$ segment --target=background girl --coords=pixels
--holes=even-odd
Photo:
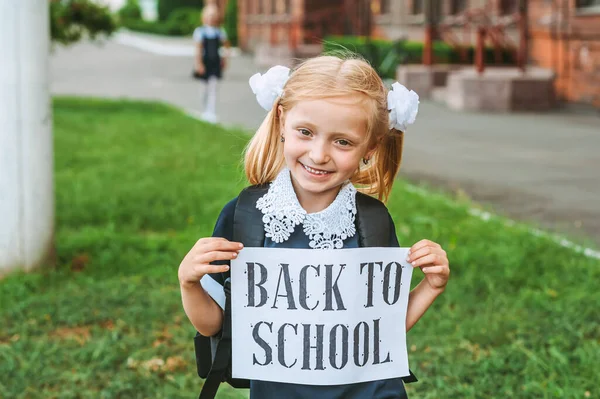
[[[202,26],[196,28],[193,34],[193,38],[196,45],[195,67],[194,76],[204,82],[202,89],[202,118],[207,121],[213,123],[217,122],[216,108],[217,88],[218,80],[221,79],[223,70],[226,66],[226,58],[221,56],[221,47],[230,48],[226,33],[218,24],[220,19],[217,7],[213,4],[209,4],[203,8],[202,15]]]

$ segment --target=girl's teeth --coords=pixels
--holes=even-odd
[[[311,168],[305,165],[304,166],[309,172],[317,174],[324,174],[329,173],[324,171],[319,171]]]

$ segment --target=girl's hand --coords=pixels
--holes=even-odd
[[[205,72],[205,68],[204,64],[197,64],[196,67],[196,71],[198,75],[203,75]]]
[[[209,238],[203,238],[199,240],[183,259],[179,267],[178,274],[180,285],[185,286],[192,286],[197,285],[202,277],[207,274],[226,272],[230,267],[226,265],[211,265],[210,262],[221,260],[230,260],[236,258],[239,252],[243,248],[243,244],[229,241],[223,238],[211,237]]]
[[[432,289],[440,292],[444,290],[448,280],[450,272],[449,263],[446,252],[442,249],[440,245],[429,240],[421,240],[415,244],[410,248],[407,260],[413,267],[419,267],[425,274],[426,280]]]

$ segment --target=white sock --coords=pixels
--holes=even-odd
[[[208,84],[201,81],[200,86],[201,111],[205,112],[207,107],[208,95]]]
[[[205,112],[210,115],[216,115],[216,108],[217,86],[218,82],[217,77],[211,76],[208,80],[206,89],[206,93]]]

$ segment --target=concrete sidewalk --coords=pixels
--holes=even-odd
[[[583,115],[565,111],[543,114],[476,114],[455,112],[435,103],[422,102],[418,120],[406,136],[405,152],[401,174],[413,180],[421,180],[452,190],[462,190],[479,202],[492,205],[495,211],[522,220],[531,221],[544,227],[600,242],[600,115]],[[85,43],[66,49],[57,49],[52,57],[52,94],[136,98],[164,101],[192,111],[199,111],[200,84],[190,78],[193,62],[190,40],[127,33],[101,46]],[[220,88],[218,114],[223,124],[256,130],[265,114],[256,102],[248,85],[248,78],[258,70],[248,55],[233,57]],[[131,44],[131,40],[176,49],[169,55]]]

